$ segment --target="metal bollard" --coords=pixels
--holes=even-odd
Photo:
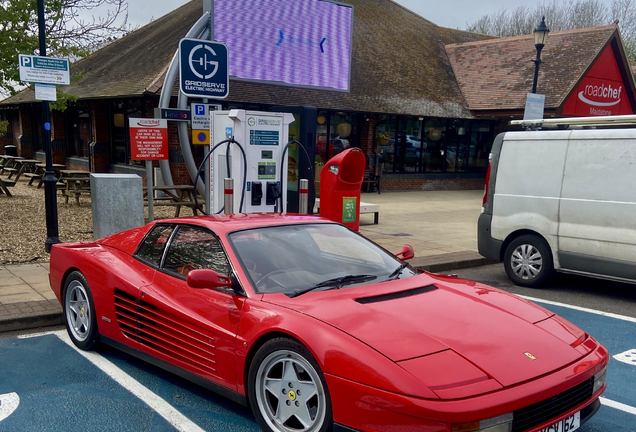
[[[308,206],[309,202],[308,197],[308,187],[309,183],[307,179],[300,179],[299,198],[299,214],[308,214],[309,212]]]
[[[234,200],[234,178],[224,178],[224,214],[233,214],[234,212],[233,206]]]

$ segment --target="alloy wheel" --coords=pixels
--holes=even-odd
[[[81,282],[73,279],[68,286],[66,291],[65,302],[66,314],[69,328],[73,335],[78,341],[83,342],[87,338],[90,331],[91,321],[91,311],[87,293],[85,288]]]
[[[285,350],[279,350],[270,354],[261,363],[256,374],[256,402],[263,417],[272,431],[285,432],[311,432],[319,430],[324,423],[326,410],[326,398],[324,388],[317,372],[313,367],[304,357],[293,351]]]

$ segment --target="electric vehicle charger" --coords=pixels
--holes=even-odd
[[[195,204],[198,210],[205,215],[210,215],[210,213],[203,210],[200,205],[197,198],[197,184],[202,172],[203,168],[210,157],[217,148],[224,144],[227,144],[228,154],[231,144],[236,144],[241,151],[243,158],[244,171],[243,176],[243,184],[239,212],[242,213],[247,182],[247,158],[243,146],[232,137],[216,144],[208,153],[203,160],[198,169],[195,179],[194,190],[195,190],[194,197]],[[231,177],[229,158],[226,158],[226,164],[228,175],[228,177]],[[216,214],[221,214],[224,210],[223,206]]]

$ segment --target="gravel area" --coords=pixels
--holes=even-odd
[[[0,264],[7,264],[31,262],[44,262],[49,261],[49,254],[45,252],[46,228],[46,219],[44,193],[44,187],[28,186],[28,178],[20,178],[16,185],[9,189],[13,196],[8,198],[5,194],[0,194]],[[68,204],[64,204],[65,198],[58,191],[58,221],[59,237],[62,242],[71,242],[92,240],[92,220],[91,199],[89,195],[85,194],[81,196],[79,206],[73,198],[69,198]],[[154,209],[156,219],[174,217],[174,207],[159,207]],[[183,207],[180,215],[187,216],[191,214],[191,210]],[[147,208],[145,216],[147,221]]]

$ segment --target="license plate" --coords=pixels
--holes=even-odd
[[[542,430],[539,432],[570,432],[575,430],[580,427],[580,412],[578,412],[573,415],[554,424],[549,427]]]

